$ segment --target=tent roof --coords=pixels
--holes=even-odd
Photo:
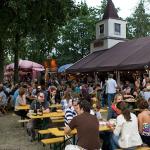
[[[98,51],[90,54],[86,57],[80,60],[72,66],[66,70],[69,72],[81,72],[100,71],[105,71],[122,70],[126,70],[131,69],[129,70],[138,69],[144,69],[145,64],[146,65],[150,65],[150,37],[143,37],[145,38],[141,38],[127,41],[128,42],[121,42],[109,49],[104,51]]]

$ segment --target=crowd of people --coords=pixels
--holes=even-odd
[[[65,150],[77,149],[77,150],[82,148],[90,150],[99,149],[102,145],[102,149],[112,150],[120,147],[123,148],[134,148],[135,146],[139,146],[144,143],[150,146],[150,80],[147,74],[144,74],[142,80],[138,77],[135,78],[134,82],[132,82],[125,80],[118,85],[116,81],[113,77],[113,74],[109,74],[107,79],[103,82],[94,83],[94,79],[84,81],[79,79],[70,81],[65,81],[64,79],[58,80],[57,78],[51,79],[45,83],[44,79],[39,82],[36,80],[31,83],[26,82],[14,85],[14,86],[10,83],[0,84],[0,109],[1,115],[6,113],[10,108],[14,108],[14,112],[21,117],[26,118],[28,111],[24,110],[16,111],[15,106],[22,106],[28,104],[31,106],[29,111],[33,111],[36,113],[48,113],[51,111],[56,111],[56,107],[50,110],[49,107],[50,104],[61,104],[62,108],[65,113],[64,123],[65,127],[65,133],[68,134],[75,128],[77,129],[78,140],[77,141],[77,145],[68,145]],[[50,118],[41,120],[31,120],[27,125],[27,130],[30,137],[32,141],[36,139],[36,135],[35,128],[46,129],[52,127],[52,122]],[[99,109],[104,108],[108,109],[107,124],[110,128],[112,132],[99,133],[99,121],[107,119],[102,117]],[[136,99],[136,105],[131,107],[127,104],[124,100],[129,98]],[[109,121],[111,119],[116,119],[116,123],[114,127]],[[133,112],[134,107],[138,108],[139,112],[135,114]],[[102,139],[104,144],[100,144],[101,139]]]

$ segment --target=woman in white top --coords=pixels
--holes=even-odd
[[[15,107],[18,106],[25,106],[27,104],[26,101],[25,89],[21,87],[19,90],[19,94],[16,99]],[[27,113],[27,110],[16,110],[15,108],[15,113],[23,118],[25,118]]]
[[[117,123],[115,128],[113,132],[113,136],[111,142],[112,140],[112,148],[115,149],[119,147],[122,148],[130,148],[135,147],[141,145],[142,145],[142,141],[138,131],[138,121],[136,116],[132,113],[131,114],[127,106],[127,104],[123,101],[122,101],[117,104],[117,108],[121,110],[121,114],[117,117]]]

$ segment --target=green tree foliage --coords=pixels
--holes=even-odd
[[[35,60],[39,62],[42,62],[49,54],[54,46],[54,43],[56,43],[59,32],[58,33],[58,28],[65,24],[66,21],[71,19],[72,17],[76,16],[77,11],[76,6],[75,6],[73,1],[71,0],[54,0],[56,1],[50,0],[38,0],[40,1],[33,2],[29,5],[31,5],[30,7],[32,8],[30,13],[30,17],[28,20],[29,24],[33,25],[31,29],[27,39],[27,49],[26,49],[28,53],[27,53],[26,57],[32,60]]]
[[[6,4],[6,0],[1,0],[0,3],[0,65],[1,63],[0,68],[0,82],[4,81],[3,80],[4,70],[4,64],[6,63],[4,63],[6,59],[6,55],[8,51],[5,46],[7,42],[8,34],[8,29],[11,25],[11,23],[13,19],[14,13],[12,9]]]
[[[71,0],[30,0],[31,1],[25,0],[1,0],[0,3],[2,7],[0,17],[0,34],[7,35],[7,37],[4,41],[8,41],[7,47],[10,52],[8,53],[13,53],[14,55],[15,67],[15,79],[17,82],[18,68],[18,58],[28,58],[26,59],[34,58],[34,59],[39,56],[41,58],[38,60],[42,61],[46,55],[48,50],[49,52],[57,40],[58,32],[58,28],[63,25],[65,24],[66,20],[68,20],[77,14],[75,13],[76,9],[76,8],[73,1]],[[4,59],[1,59],[0,61],[4,62]],[[3,43],[1,41],[0,39],[0,43]],[[29,48],[34,48],[35,49],[31,49]],[[31,56],[30,58],[30,54],[32,54]]]
[[[150,35],[150,15],[146,13],[144,6],[144,1],[141,0],[137,7],[136,7],[135,11],[132,16],[127,18],[127,38],[131,39],[137,37],[135,38],[144,37]]]
[[[60,29],[61,36],[59,37],[59,41],[56,43],[57,57],[59,65],[62,65],[68,63],[73,63],[80,59],[86,55],[90,52],[90,43],[95,37],[95,25],[96,23],[99,19],[99,10],[94,8],[88,8],[87,4],[85,3],[80,3],[82,4],[78,5],[80,11],[78,17],[75,18],[69,21],[68,21],[67,25],[66,25],[61,28]]]

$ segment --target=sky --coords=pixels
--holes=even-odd
[[[122,17],[124,20],[127,16],[128,18],[134,11],[139,2],[139,0],[112,0],[116,8],[120,8],[119,14],[118,12],[119,17]],[[93,7],[100,6],[101,4],[101,0],[85,0],[87,2],[85,3],[89,4],[87,5]],[[77,3],[83,1],[85,1],[83,0],[75,0],[76,2]]]

